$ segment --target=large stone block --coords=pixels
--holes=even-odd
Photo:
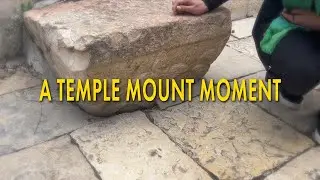
[[[141,0],[106,1],[102,0],[83,0],[83,1],[59,3],[39,9],[34,9],[25,13],[24,20],[27,28],[36,44],[40,47],[49,65],[59,78],[91,79],[95,78],[104,79],[118,78],[127,83],[127,79],[164,78],[198,78],[204,76],[212,63],[219,55],[230,37],[231,29],[231,22],[230,11],[223,7],[199,17],[191,16],[173,16],[172,11],[172,4],[170,0],[152,0],[147,3]],[[130,103],[126,102],[110,103],[100,101],[95,103],[83,102],[79,103],[84,110],[96,115],[109,115],[116,112],[132,110],[151,105],[145,102]],[[126,83],[120,83],[121,92],[119,96],[124,97],[126,90]]]

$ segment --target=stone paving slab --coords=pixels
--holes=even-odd
[[[4,94],[12,92],[18,90],[34,87],[41,84],[41,80],[32,76],[31,74],[18,70],[18,71],[13,74],[14,75],[9,75],[5,78],[4,79],[0,79],[0,96]],[[8,73],[7,71],[6,73]]]
[[[295,159],[290,162],[283,167],[281,169],[267,177],[266,180],[319,180],[320,178],[320,163],[319,159],[320,155],[320,147],[316,147],[299,156]]]
[[[228,42],[230,42],[238,40],[238,39],[231,35],[229,38]]]
[[[248,1],[250,0],[237,0],[235,1],[230,1],[226,2],[223,6],[227,7],[231,12],[231,18],[232,20],[236,20],[246,18],[248,9]]]
[[[159,180],[164,179],[211,179],[206,172],[176,146],[160,129],[153,125],[141,111],[137,111],[133,113],[123,114],[109,118],[102,122],[95,123],[73,132],[71,135],[75,142],[79,145],[80,149],[98,173],[103,180],[108,179],[137,179],[144,180],[155,179]]]
[[[69,136],[64,136],[59,138],[22,151],[5,156],[0,157],[0,169],[1,179],[6,180],[67,180],[97,180],[92,169],[77,147],[71,144]]]
[[[222,79],[232,80],[232,79],[241,77],[264,70],[264,69],[263,65],[250,57],[243,54],[231,48],[226,46],[220,55],[215,62],[216,63],[213,63],[204,78],[217,80]]]
[[[252,16],[255,17],[257,16],[262,5],[263,1],[264,0],[249,0],[248,11],[248,12],[247,16],[250,17]]]
[[[228,44],[226,45],[252,58],[257,59],[258,62],[260,62],[255,46],[254,41],[252,37],[250,37],[236,41],[226,43]]]
[[[33,88],[15,92],[0,96],[0,155],[9,153],[28,147],[64,134],[88,124],[89,115],[80,110],[78,107],[68,103],[58,102],[38,102],[40,87]]]
[[[252,36],[252,31],[256,18],[252,17],[253,18],[247,18],[235,21],[232,22],[232,35],[240,39],[244,38],[248,38],[248,37]]]
[[[299,111],[292,110],[288,108],[277,102],[270,102],[265,99],[263,102],[256,102],[255,104],[264,109],[271,114],[279,118],[292,126],[296,129],[304,133],[309,133],[313,131],[315,129],[317,121],[317,114],[320,109],[320,92],[318,91],[313,91],[311,92],[305,96],[305,99]],[[265,71],[264,71],[242,78],[247,80],[252,79],[264,79],[265,77]]]
[[[179,144],[187,154],[222,180],[225,179],[251,179],[254,177],[259,176],[264,172],[280,165],[300,153],[314,145],[313,141],[297,132],[282,122],[276,119],[251,103],[227,102],[199,102],[198,98],[191,102],[187,102],[164,111],[154,110],[149,112],[149,116],[153,118],[154,123],[170,136],[172,140]]]

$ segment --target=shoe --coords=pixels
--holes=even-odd
[[[295,110],[299,110],[301,106],[302,100],[303,102],[303,98],[302,96],[298,96],[292,95],[288,93],[282,88],[280,86],[279,97],[279,103],[280,103],[290,109]],[[275,79],[277,77],[274,74],[268,71],[267,72],[265,78],[265,80],[266,82],[271,79]]]
[[[319,131],[320,131],[318,127],[314,132],[313,134],[313,138],[316,143],[319,144],[320,144],[320,135]]]
[[[279,97],[279,103],[280,103],[285,106],[289,108],[290,109],[295,110],[299,110],[301,106],[303,98],[301,97],[293,97],[286,95],[288,94],[282,93],[280,90]]]
[[[316,129],[313,134],[313,138],[315,142],[316,141],[319,145],[320,143],[320,113],[319,111],[318,117],[319,121],[318,119],[318,124]]]

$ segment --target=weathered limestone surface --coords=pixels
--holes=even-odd
[[[125,1],[84,0],[75,2],[58,3],[41,9],[33,9],[25,14],[24,19],[27,28],[35,42],[43,52],[50,66],[59,77],[66,78],[79,78],[83,79],[90,78],[121,78],[120,88],[122,92],[121,97],[125,92],[127,78],[135,79],[156,78],[193,78],[202,77],[207,71],[211,63],[218,57],[229,38],[231,31],[231,22],[230,13],[227,9],[222,7],[212,12],[199,17],[191,16],[173,16],[172,11],[172,5],[171,0],[152,0],[147,3],[143,0]],[[85,110],[96,115],[109,115],[115,112],[123,110],[129,107],[131,110],[148,104],[143,102],[137,103],[106,103],[101,101],[94,103],[79,103]]]
[[[305,153],[299,156],[295,159],[287,164],[279,170],[276,172],[267,177],[266,180],[319,180],[320,176],[320,163],[319,159],[320,155],[320,147],[316,147],[309,150]]]
[[[254,41],[252,37],[247,38],[243,39],[236,41],[228,42],[228,46],[238,51],[247,55],[252,58],[256,59],[260,62],[255,46]]]
[[[64,134],[79,128],[88,124],[88,120],[92,117],[82,111],[76,106],[67,103],[59,102],[39,102],[40,87],[34,87],[34,88],[18,91],[0,96],[0,155],[7,154],[42,142]]]
[[[138,111],[128,114],[123,114],[109,118],[104,121],[92,124],[76,131],[71,134],[72,137],[79,146],[80,149],[103,180],[116,179],[138,179],[142,180],[159,179],[196,180],[207,180],[211,179],[209,175],[189,157],[181,151],[181,149],[172,142],[161,130],[151,123],[142,111]]]
[[[262,174],[263,172],[271,169],[285,162],[313,145],[312,141],[306,137],[298,133],[291,128],[254,105],[250,103],[228,102],[224,103],[220,102],[201,102],[195,98],[193,102],[189,102],[170,108],[165,111],[154,110],[149,113],[155,124],[171,137],[171,139],[180,145],[186,153],[216,175],[221,179],[251,179]]]
[[[252,32],[256,18],[250,17],[252,18],[247,18],[235,21],[232,22],[232,36],[234,36],[239,39],[246,38],[252,36]]]
[[[31,148],[15,153],[5,156],[0,157],[0,169],[1,179],[8,180],[54,180],[64,179],[65,180],[98,180],[95,176],[94,172],[81,153],[76,146],[71,144],[69,136],[64,136],[59,138]]]

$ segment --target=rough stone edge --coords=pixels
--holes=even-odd
[[[45,38],[39,39],[39,37],[35,35],[35,27],[38,32],[43,32],[44,28],[49,29],[52,27],[49,24],[44,27],[37,23],[32,17],[25,13],[23,18],[24,20],[24,25],[26,29],[29,33],[32,39],[37,45],[39,47],[44,51],[42,48],[50,49],[49,46],[50,42],[47,41],[49,36],[61,37],[61,33],[54,30],[49,32],[51,34],[40,34],[41,36],[45,36]],[[225,19],[220,18],[221,24],[219,25],[218,23],[212,24],[209,26],[221,29],[221,32],[225,32],[227,35],[226,28],[230,30],[229,37],[231,34],[232,22],[231,18],[231,14],[230,10],[222,6],[217,9],[209,15],[209,14],[204,15],[202,22],[210,20],[207,19],[213,19],[211,18],[220,19],[217,17],[226,15]],[[66,44],[66,42],[56,39],[54,40],[57,42],[51,42],[53,46],[57,46],[66,50],[72,50],[73,53],[81,53],[88,52],[89,49],[80,49],[75,47],[76,43],[71,46]],[[170,49],[175,48],[180,46],[180,44],[176,44],[169,47],[166,44],[159,46],[156,50],[145,52],[144,51],[138,54],[130,55],[131,59],[153,53],[162,50]],[[163,23],[158,27],[170,27],[176,25],[189,25],[189,20],[183,20],[178,22],[173,22]],[[194,42],[190,42],[183,45],[191,44],[208,40],[207,38],[203,38]],[[201,22],[197,21],[198,20],[194,20],[194,26]],[[114,33],[110,33],[106,35],[111,38]],[[92,42],[86,43],[86,47],[92,45]],[[46,57],[47,61],[52,61],[47,57]],[[215,38],[213,35],[213,41]],[[157,27],[152,27],[155,28]],[[58,47],[53,47],[56,48]]]

